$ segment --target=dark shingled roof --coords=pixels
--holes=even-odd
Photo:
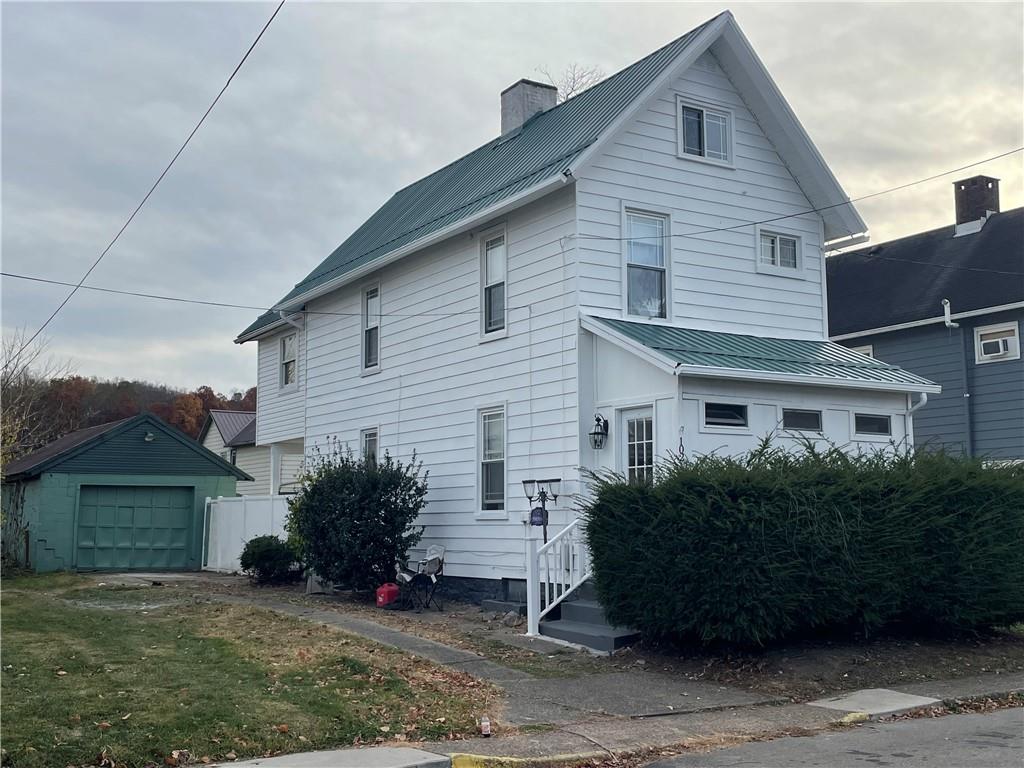
[[[954,237],[955,227],[949,226],[877,245],[835,255],[827,259],[829,334],[837,336],[943,316],[942,299],[949,299],[953,314],[1024,301],[1024,207],[991,215],[978,233]]]
[[[630,66],[564,102],[527,120],[520,128],[495,139],[395,194],[313,271],[300,282],[277,304],[282,304],[345,273],[458,222],[549,179],[559,176],[688,46],[720,14]],[[239,340],[279,320],[278,312],[266,312],[239,334]]]
[[[12,477],[30,472],[38,466],[114,429],[130,420],[132,420],[128,418],[78,430],[68,434],[27,455],[14,460],[3,467],[4,477]]]
[[[218,429],[225,446],[230,447],[236,447],[255,444],[256,430],[256,411],[211,410],[208,415]],[[210,425],[205,425],[200,437],[200,442],[204,439]]]

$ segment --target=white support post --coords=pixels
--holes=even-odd
[[[527,636],[537,636],[539,632],[540,602],[540,589],[538,567],[538,547],[536,538],[528,535],[527,542],[527,577],[526,581],[527,595]]]
[[[271,444],[270,465],[271,480],[270,481],[270,495],[279,495],[281,475],[282,451],[280,444]]]

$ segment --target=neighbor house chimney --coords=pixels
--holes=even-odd
[[[999,179],[980,175],[965,180],[954,182],[956,225],[960,225],[985,219],[990,212],[999,213]]]
[[[501,135],[506,134],[518,128],[536,114],[556,106],[558,90],[556,86],[526,79],[522,79],[501,92]]]

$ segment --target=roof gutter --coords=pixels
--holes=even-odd
[[[921,320],[887,326],[879,327],[843,334],[834,335],[829,338],[833,341],[840,341],[881,334],[946,322],[949,321],[1018,309],[1024,309],[1024,301],[949,314]]]

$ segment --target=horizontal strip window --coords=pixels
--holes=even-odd
[[[855,416],[855,434],[877,436],[892,436],[891,416],[886,415],[864,414],[858,413]]]
[[[738,404],[705,402],[704,407],[704,422],[706,426],[712,426],[746,428],[748,424],[748,405]]]
[[[784,429],[796,431],[818,432],[822,432],[822,412],[815,410],[791,409],[783,409],[783,413],[782,424]]]

